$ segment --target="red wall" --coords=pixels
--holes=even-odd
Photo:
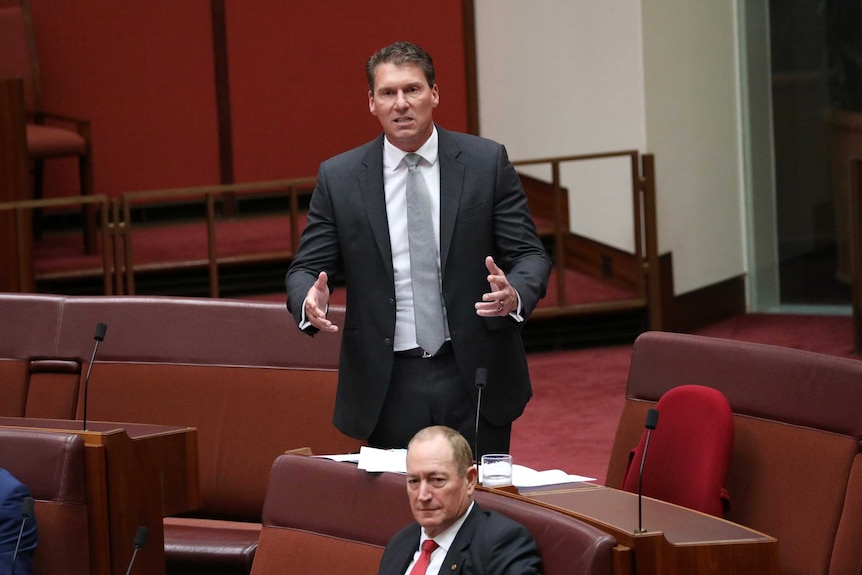
[[[294,0],[225,0],[234,170],[236,182],[313,176],[321,160],[375,137],[380,131],[377,121],[368,111],[364,65],[368,56],[381,46],[403,38],[423,45],[435,59],[442,100],[434,116],[442,126],[459,131],[467,130],[467,111],[461,0],[436,1],[433,10],[388,6],[369,11],[370,5],[349,0],[298,1]],[[214,184],[219,182],[218,135],[210,0],[32,0],[46,109],[92,120],[96,192],[116,196],[125,191]],[[77,193],[72,164],[49,168],[47,197]]]

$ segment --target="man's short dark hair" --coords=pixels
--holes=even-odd
[[[389,63],[399,66],[410,64],[419,66],[422,70],[429,86],[434,87],[436,74],[432,58],[424,49],[417,45],[409,42],[400,41],[379,50],[368,59],[366,69],[369,90],[374,91],[374,77],[376,69],[380,64]]]

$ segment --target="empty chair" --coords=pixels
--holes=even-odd
[[[29,0],[0,0],[0,77],[21,77],[24,82],[25,105],[27,114],[26,132],[28,157],[33,171],[33,193],[36,198],[43,198],[44,161],[54,158],[77,158],[78,162],[81,195],[93,195],[93,179],[91,155],[90,125],[88,121],[50,113],[42,109],[41,82]],[[84,210],[85,247],[89,253],[96,250],[95,222],[95,212],[89,208]],[[38,237],[41,227],[38,217],[34,227]]]
[[[733,415],[728,401],[722,393],[712,388],[696,385],[683,385],[667,391],[659,400],[656,406],[660,414],[657,427],[652,431],[643,470],[642,486],[644,495],[721,517],[729,506],[729,497],[724,485],[730,461],[733,443]],[[632,451],[622,488],[630,492],[637,492],[640,466],[647,435],[645,430],[637,447]]]

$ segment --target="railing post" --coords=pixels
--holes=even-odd
[[[208,192],[206,195],[207,217],[208,258],[209,279],[210,287],[210,297],[215,298],[219,298],[218,271],[215,220],[215,206],[214,193]]]
[[[862,243],[862,213],[860,209],[862,205],[862,158],[856,157],[851,162],[851,170],[852,184],[850,198],[850,249],[852,298],[852,309],[854,344],[853,348],[856,355],[862,353]]]
[[[656,192],[654,158],[653,154],[645,154],[641,156],[642,170],[642,190],[645,244],[646,251],[647,295],[647,301],[649,320],[649,329],[654,330],[662,330],[662,306],[661,273],[659,267]]]
[[[0,175],[0,202],[20,201],[29,199],[31,194],[27,170],[26,119],[23,84],[20,78],[2,78],[0,82]],[[0,213],[0,267],[4,270],[0,277],[0,291],[8,291],[29,292],[33,290],[34,278],[32,259],[32,231],[30,222],[23,222],[20,218],[20,212],[7,212]],[[31,213],[28,209],[26,213],[29,217]]]
[[[134,261],[133,246],[131,235],[132,231],[131,226],[131,201],[127,195],[124,193],[121,199],[123,216],[120,230],[123,240],[123,252],[125,256],[122,260],[122,267],[124,268],[125,282],[125,293],[129,295],[135,295]]]
[[[562,190],[560,172],[560,162],[555,160],[552,164],[554,215],[554,233],[555,255],[554,259],[555,269],[557,273],[557,305],[562,308],[566,306],[566,280],[565,273],[566,269],[565,250],[565,235],[569,230],[563,229],[565,220],[563,214]]]

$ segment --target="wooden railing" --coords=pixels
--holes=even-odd
[[[218,221],[215,202],[228,198],[232,201],[239,196],[251,194],[264,195],[289,194],[290,249],[288,253],[270,253],[267,257],[285,260],[291,257],[299,244],[300,228],[300,212],[299,199],[301,195],[309,195],[316,182],[316,178],[306,178],[237,184],[131,192],[123,193],[120,199],[121,214],[115,214],[113,221],[117,222],[117,235],[122,238],[124,258],[124,282],[118,282],[128,295],[135,295],[135,272],[138,267],[135,263],[132,229],[132,209],[136,206],[180,201],[184,204],[203,202],[206,207],[207,254],[204,264],[208,269],[210,297],[219,297],[219,266],[229,260],[219,256],[217,242],[216,225]],[[162,268],[173,267],[193,267],[201,262],[176,262],[169,264],[161,264]],[[250,254],[243,259],[250,261],[254,257]]]
[[[18,268],[18,291],[28,292],[33,290],[32,254],[32,211],[48,208],[79,206],[86,212],[94,208],[99,210],[98,236],[101,242],[102,249],[101,268],[105,295],[118,294],[117,286],[112,280],[117,258],[113,237],[114,226],[109,216],[109,198],[103,195],[48,198],[34,200],[25,200],[0,203],[0,212],[13,212],[14,216],[15,252],[15,264]]]
[[[96,196],[22,201],[0,204],[0,210],[13,210],[17,215],[18,235],[29,233],[29,226],[21,225],[32,209],[75,205],[99,207],[102,245],[101,269],[105,294],[135,294],[135,272],[200,267],[207,269],[210,296],[219,297],[219,267],[224,264],[290,259],[298,246],[302,227],[300,198],[311,194],[316,178],[299,178],[287,180],[130,192],[110,201],[103,195]],[[537,206],[552,223],[545,228],[552,234],[556,295],[551,305],[543,305],[534,311],[533,317],[605,313],[644,309],[648,313],[649,329],[661,329],[661,285],[658,261],[654,161],[653,156],[635,151],[621,151],[604,153],[554,157],[513,162],[516,168],[547,165],[551,169],[550,198],[531,199],[531,208]],[[561,165],[605,158],[628,158],[631,171],[631,207],[634,225],[634,253],[624,255],[632,261],[631,296],[612,301],[569,303],[567,297],[566,271],[581,254],[574,253],[580,245],[576,240],[578,231],[570,229],[566,192],[561,181]],[[227,257],[219,255],[216,226],[220,220],[216,204],[226,198],[251,194],[261,197],[288,194],[290,206],[285,210],[289,220],[290,238],[288,251]],[[192,261],[138,263],[135,259],[133,210],[145,207],[163,206],[171,203],[186,205],[204,203],[206,212],[207,253],[205,257]],[[22,253],[19,243],[19,262],[30,257],[28,253]]]
[[[554,157],[512,162],[516,168],[531,166],[550,166],[553,211],[550,215],[553,221],[553,243],[556,296],[555,304],[535,309],[533,316],[564,314],[588,314],[629,310],[644,309],[648,312],[649,329],[658,330],[662,329],[661,294],[661,280],[659,268],[654,157],[650,154],[641,154],[636,150]],[[566,269],[572,247],[570,239],[575,236],[569,228],[565,190],[562,185],[560,171],[562,165],[570,163],[604,159],[619,157],[629,157],[631,172],[631,194],[634,229],[634,263],[636,271],[634,279],[634,297],[615,301],[568,304],[566,294]]]

